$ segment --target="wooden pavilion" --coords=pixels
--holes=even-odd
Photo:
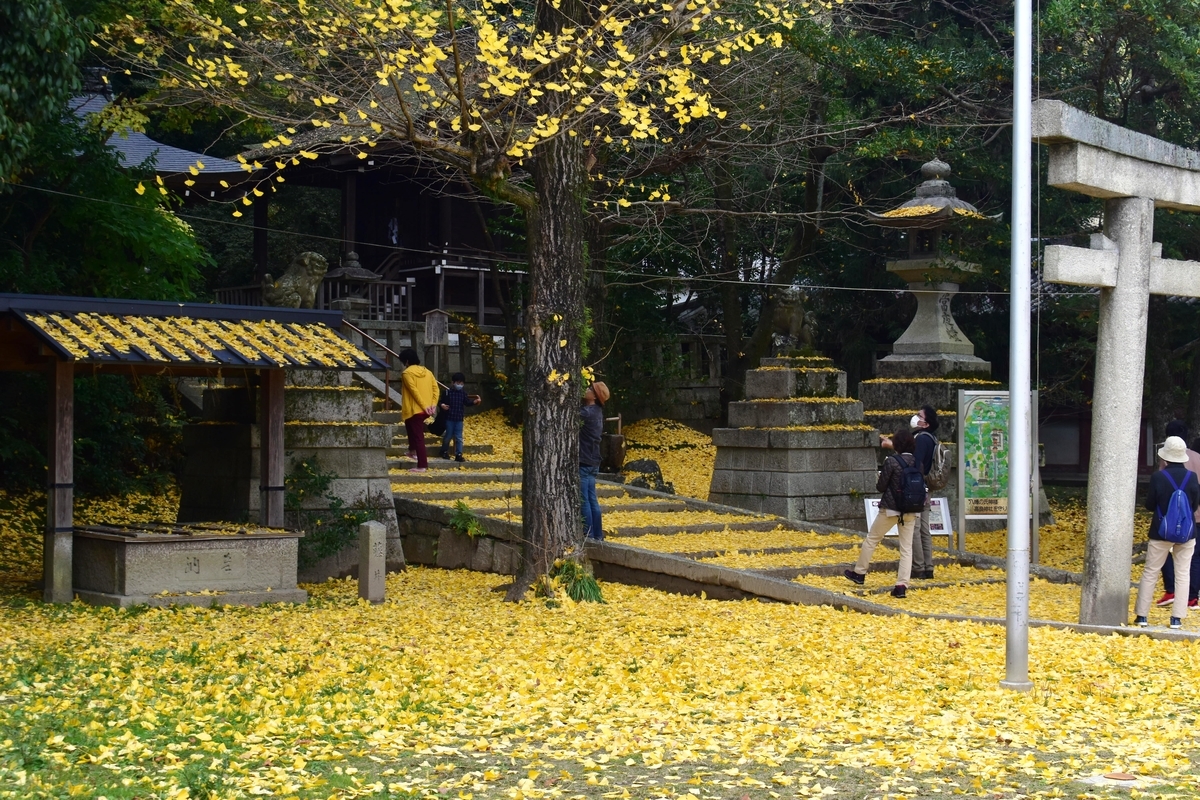
[[[284,369],[384,371],[387,366],[339,334],[343,322],[341,312],[33,295],[0,294],[0,370],[43,371],[49,376],[48,509],[44,551],[45,601],[69,603],[74,597],[73,439],[74,379],[77,374],[96,373],[217,377],[235,372],[257,377],[261,428],[262,528],[278,529],[284,526]]]

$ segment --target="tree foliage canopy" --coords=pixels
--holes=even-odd
[[[35,142],[38,125],[57,118],[70,95],[78,86],[79,78],[76,64],[87,46],[76,22],[58,0],[0,0],[0,184],[12,177]]]

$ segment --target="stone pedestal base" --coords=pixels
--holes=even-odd
[[[305,603],[308,595],[296,585],[299,533],[281,532],[204,536],[130,532],[124,535],[97,532],[84,528],[75,532],[73,579],[76,594],[87,603],[117,607],[185,605],[254,605],[273,602]]]
[[[877,363],[876,375],[881,378],[922,377],[926,378],[943,377],[967,377],[988,378],[991,374],[991,363],[973,355],[951,354],[908,355],[894,354],[881,359]]]
[[[860,430],[716,429],[713,434],[717,455],[708,501],[791,518],[861,530],[866,530],[863,497],[874,492],[877,476],[876,436],[874,431],[863,424]]]
[[[876,432],[863,422],[862,403],[846,397],[846,374],[833,367],[829,359],[814,357],[782,357],[763,360],[761,367],[746,374],[746,400],[729,404],[729,428],[713,429],[713,442],[718,447],[708,501],[806,521],[866,530],[863,497],[874,492],[877,474]]]

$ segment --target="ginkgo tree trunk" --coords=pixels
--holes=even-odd
[[[508,597],[516,599],[559,558],[581,543],[578,459],[579,406],[588,371],[581,362],[586,266],[584,243],[589,187],[588,158],[596,147],[628,149],[670,140],[694,119],[726,115],[712,101],[696,65],[733,66],[740,52],[782,43],[781,29],[794,25],[793,13],[815,15],[833,3],[776,4],[767,0],[743,0],[734,11],[723,8],[721,0],[624,0],[612,3],[595,0],[445,0],[444,5],[400,0],[262,0],[230,5],[206,0],[169,0],[155,20],[130,17],[101,31],[95,43],[120,65],[156,81],[156,103],[211,103],[275,125],[276,135],[262,145],[271,158],[242,159],[263,192],[286,177],[287,169],[326,151],[366,158],[380,142],[405,143],[414,153],[453,169],[492,198],[521,208],[526,218],[528,294],[523,323],[526,346],[523,521],[525,545],[521,572]]]

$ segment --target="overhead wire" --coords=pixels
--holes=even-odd
[[[637,280],[624,281],[620,280],[606,281],[606,285],[612,287],[646,286],[656,282],[720,285],[746,285],[747,281],[704,276],[663,276],[615,271],[619,277],[637,275]],[[904,288],[842,286],[826,284],[800,284],[763,281],[753,283],[754,287],[822,291],[836,291],[868,293],[902,294],[911,290]],[[75,199],[134,209],[144,208],[134,204],[23,184],[8,184],[12,187]],[[174,215],[184,219],[217,224],[253,231],[261,229],[252,224],[172,211]],[[340,237],[274,228],[268,232],[277,235],[332,242],[341,244],[345,241]],[[396,252],[404,252],[444,259],[448,254],[439,250],[415,248],[389,244],[380,245],[371,246]],[[484,254],[471,254],[469,259],[492,263],[523,264],[522,259],[502,258]],[[1006,290],[960,291],[955,294],[963,296],[1004,296],[1010,293]],[[1076,292],[1058,292],[1055,296],[1088,295],[1094,292],[1080,291]],[[614,270],[594,269],[587,270],[592,273],[612,274]]]

